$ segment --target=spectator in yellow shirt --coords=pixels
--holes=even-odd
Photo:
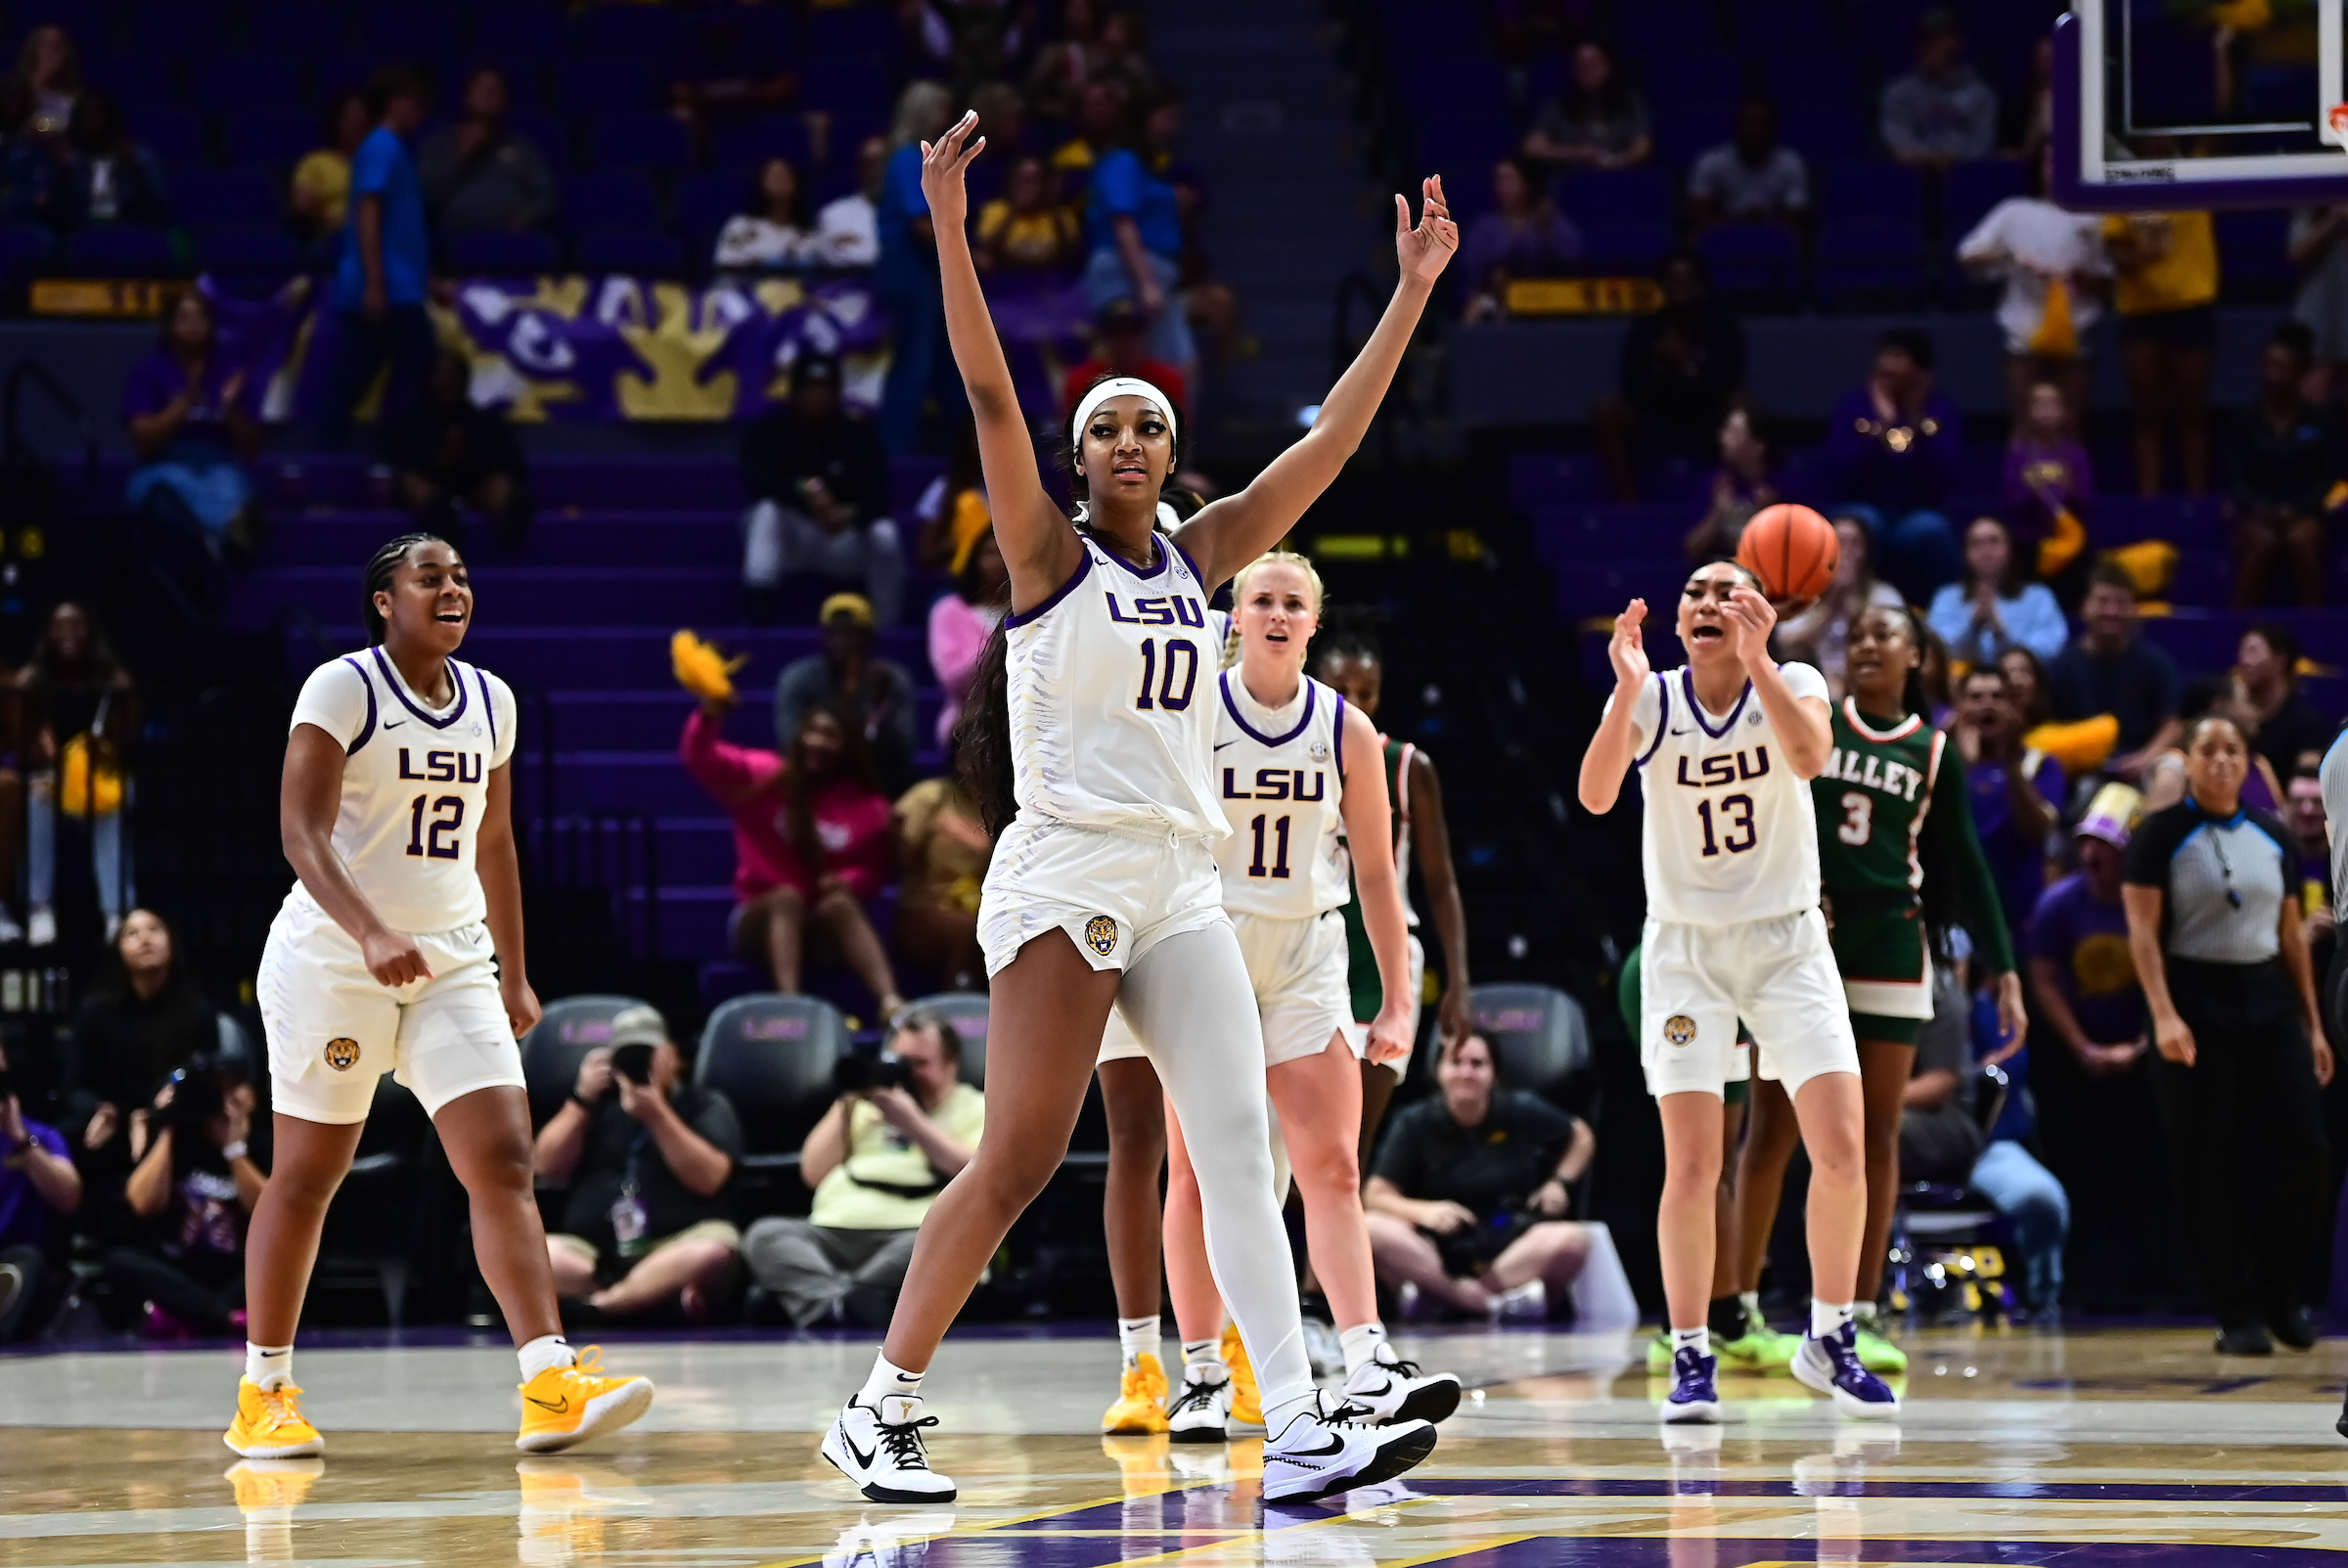
[[[301,157],[292,173],[289,198],[294,221],[305,242],[314,244],[340,236],[345,226],[351,179],[351,158],[373,126],[362,94],[348,90],[337,96],[324,118],[327,145]]]
[[[975,259],[981,271],[1066,271],[1076,256],[1078,230],[1073,213],[1052,202],[1049,173],[1041,157],[1025,156],[1013,166],[1002,196],[987,202],[980,211],[976,227]]]
[[[2134,456],[2138,493],[2148,497],[2162,492],[2164,444],[2174,442],[2186,493],[2206,493],[2211,478],[2207,402],[2215,338],[2219,269],[2211,216],[2206,210],[2107,215],[2102,222],[2105,247],[2116,273],[2115,304],[2134,417]]]

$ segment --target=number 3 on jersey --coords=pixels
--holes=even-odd
[[[1158,675],[1157,639],[1148,638],[1141,645],[1144,666],[1140,688],[1135,703],[1137,710],[1162,708],[1169,711],[1184,711],[1191,705],[1199,667],[1198,650],[1189,639],[1169,638],[1165,644],[1162,679]],[[1179,692],[1176,688],[1178,667],[1181,671]],[[1153,699],[1152,685],[1157,688]]]
[[[1757,843],[1753,802],[1749,795],[1740,793],[1725,797],[1718,802],[1719,825],[1725,831],[1725,836],[1715,836],[1715,802],[1709,799],[1698,801],[1697,809],[1703,828],[1703,857],[1714,857],[1725,851],[1734,854],[1748,851]]]
[[[460,854],[456,836],[463,824],[465,802],[460,796],[446,795],[429,801],[434,817],[428,825],[426,818],[428,796],[418,795],[411,804],[411,837],[405,851],[408,856],[459,860]]]
[[[1856,791],[1849,791],[1840,798],[1845,818],[1837,828],[1836,836],[1844,845],[1861,846],[1869,842],[1872,832],[1873,799],[1867,795]]]

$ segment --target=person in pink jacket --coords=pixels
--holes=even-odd
[[[928,614],[927,652],[945,696],[937,718],[936,737],[939,746],[947,745],[973,680],[981,650],[996,625],[1001,621],[1009,605],[1009,574],[992,530],[978,535],[956,564],[956,592],[938,598]]]
[[[724,807],[733,822],[737,858],[734,885],[737,904],[728,925],[738,953],[769,967],[777,992],[798,993],[811,925],[819,954],[837,954],[873,993],[883,1020],[904,1006],[887,956],[865,909],[888,881],[892,867],[891,815],[859,726],[844,722],[828,699],[809,706],[787,758],[771,750],[735,745],[721,737],[732,699],[705,697],[685,723],[679,753],[688,772]]]

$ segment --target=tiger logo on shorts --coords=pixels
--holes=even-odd
[[[1674,1014],[1666,1020],[1663,1027],[1663,1035],[1668,1043],[1676,1047],[1686,1047],[1693,1042],[1697,1033],[1697,1024],[1690,1015]]]
[[[1098,915],[1088,919],[1084,928],[1085,942],[1097,953],[1105,957],[1111,955],[1116,947],[1118,936],[1116,923],[1112,918],[1103,915]]]
[[[329,1041],[324,1048],[324,1057],[328,1064],[339,1071],[348,1071],[359,1061],[361,1053],[360,1046],[355,1040],[345,1037],[337,1037]]]

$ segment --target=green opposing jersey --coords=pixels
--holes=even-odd
[[[1812,783],[1817,813],[1821,882],[1825,894],[1915,892],[1922,884],[1922,869],[1917,851],[1947,742],[1947,736],[1914,713],[1885,728],[1863,719],[1853,698],[1847,696],[1831,716],[1832,749],[1826,768]]]

